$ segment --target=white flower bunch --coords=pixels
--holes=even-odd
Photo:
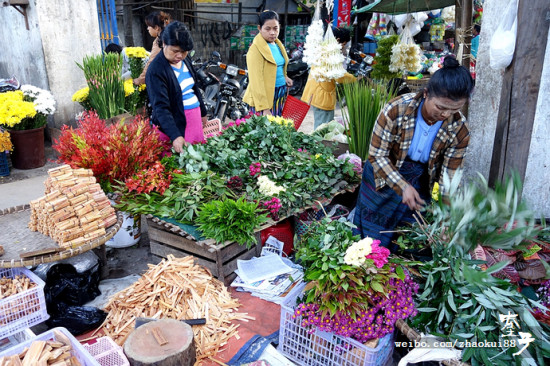
[[[24,95],[30,99],[34,103],[35,109],[37,113],[41,113],[45,115],[53,114],[56,110],[55,105],[55,100],[53,96],[49,91],[30,85],[22,85],[21,89]]]
[[[415,44],[409,43],[408,44],[399,42],[392,47],[392,51],[389,69],[389,71],[394,72],[404,72],[402,73],[411,72],[417,73],[422,69],[421,58],[421,51],[419,46]]]
[[[367,255],[371,254],[372,250],[373,239],[369,237],[365,238],[352,244],[346,251],[344,258],[344,262],[349,265],[356,266],[360,266],[365,263]]]
[[[455,6],[451,6],[444,8],[441,13],[441,17],[447,24],[454,23],[455,23]]]
[[[308,28],[307,34],[304,46],[303,56],[302,60],[308,64],[308,66],[312,67],[318,64],[320,60],[321,43],[323,42],[323,35],[324,33],[322,20],[314,20]]]
[[[285,191],[285,188],[277,185],[266,176],[262,175],[258,178],[259,192],[262,194],[269,197],[269,196],[273,196],[277,195],[280,191]]]
[[[335,38],[330,27],[329,27],[320,48],[319,61],[317,65],[312,67],[311,71],[312,77],[319,82],[337,79],[343,76],[346,72],[343,67],[343,63],[345,59],[344,55],[342,53],[342,47]]]

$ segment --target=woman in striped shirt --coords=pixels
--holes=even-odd
[[[150,65],[146,75],[146,82],[148,94],[153,109],[152,122],[160,127],[161,132],[165,134],[172,142],[173,149],[179,154],[184,146],[188,143],[195,143],[204,141],[203,124],[207,123],[206,110],[201,95],[195,82],[195,72],[191,62],[187,57],[189,51],[193,49],[193,42],[190,34],[184,23],[177,21],[169,24],[162,33],[163,49]]]

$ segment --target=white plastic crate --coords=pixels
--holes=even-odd
[[[38,335],[31,339],[10,348],[0,353],[0,358],[21,353],[25,348],[30,346],[35,341],[40,340],[44,341],[49,340],[54,340],[56,330],[62,333],[71,341],[71,355],[76,357],[83,366],[101,366],[84,348],[74,336],[65,328],[61,327],[57,327]]]
[[[41,323],[49,318],[46,307],[44,292],[45,283],[31,271],[23,267],[24,268],[14,268],[0,269],[0,278],[6,277],[13,279],[19,275],[24,275],[29,278],[32,282],[37,284],[37,286],[22,292],[0,300],[0,339],[16,333],[20,331]]]
[[[380,339],[376,348],[369,347],[353,339],[318,330],[312,330],[301,325],[301,317],[293,318],[297,297],[303,293],[305,282],[292,290],[286,297],[281,307],[279,342],[278,350],[288,358],[300,365],[323,366],[385,366],[392,356],[394,347],[393,334],[388,334]]]
[[[119,346],[109,337],[102,337],[97,339],[95,343],[89,343],[83,345],[86,350],[96,359],[101,366],[130,366],[129,362],[124,354],[123,349]]]
[[[32,339],[35,335],[28,327],[27,329],[11,335],[2,339],[0,339],[0,352],[1,352],[21,343],[27,340]]]

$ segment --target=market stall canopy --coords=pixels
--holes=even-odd
[[[455,5],[455,0],[376,0],[372,3],[354,11],[354,13],[373,12],[392,14],[412,13],[416,12],[434,10],[443,8]]]

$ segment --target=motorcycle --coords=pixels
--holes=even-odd
[[[236,120],[246,116],[249,112],[249,106],[241,100],[248,85],[248,70],[242,69],[235,65],[218,62],[218,65],[224,72],[220,79],[221,79],[217,98],[217,103],[214,110],[214,117],[219,118],[223,125],[227,117],[232,120]]]
[[[19,89],[21,85],[20,83],[15,76],[9,79],[0,79],[0,93],[3,92],[18,90]]]
[[[196,71],[196,80],[197,86],[201,92],[206,109],[208,118],[210,119],[214,117],[217,104],[217,97],[221,83],[218,77],[209,70],[211,67],[216,66],[220,63],[221,57],[215,50],[207,61],[203,62],[200,59],[192,61]]]
[[[347,71],[357,77],[369,77],[372,70],[372,64],[374,60],[372,56],[365,53],[359,50],[352,50],[347,58]]]
[[[293,85],[289,89],[289,95],[295,96],[301,94],[307,82],[309,71],[308,64],[302,61],[302,57],[303,53],[301,47],[300,47],[291,53],[291,57],[287,66],[287,76],[293,80]]]

